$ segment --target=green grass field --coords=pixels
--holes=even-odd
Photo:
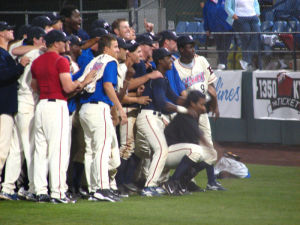
[[[20,201],[0,201],[0,225],[23,224],[54,224],[58,225],[73,224],[106,224],[113,225],[117,224],[124,225],[145,225],[168,224],[172,225],[179,224],[189,225],[196,224],[205,224],[228,225],[232,224],[243,225],[258,225],[262,224],[275,225],[275,224],[286,225],[290,224],[295,225],[300,224],[300,167],[284,167],[253,165],[248,165],[252,177],[249,179],[231,179],[223,180],[221,184],[229,190],[222,192],[212,192],[198,193],[186,196],[174,197],[166,196],[162,197],[148,198],[137,196],[133,196],[118,203],[98,202],[90,202],[81,199],[78,203],[65,205],[61,204],[57,205],[45,203],[39,203]],[[197,178],[198,183],[202,186],[206,186],[206,174],[202,172]]]

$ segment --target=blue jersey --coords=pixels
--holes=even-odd
[[[94,56],[91,49],[89,48],[85,50],[82,50],[82,52],[80,56],[78,57],[77,62],[80,69],[85,68],[88,63],[94,58]]]
[[[101,101],[108,104],[112,106],[113,104],[105,92],[103,85],[105,82],[109,82],[112,83],[114,88],[116,87],[117,83],[117,63],[114,61],[112,61],[107,64],[104,70],[104,71],[103,75],[101,79],[97,81],[96,86],[95,92],[93,93],[86,93],[81,97],[80,102],[82,104],[90,102],[96,102]]]
[[[168,79],[165,77],[164,78],[160,78],[152,80],[149,80],[145,85],[145,89],[143,93],[143,96],[148,96],[153,100],[148,105],[142,106],[142,109],[150,109],[156,111],[161,112],[165,114],[171,113],[167,111],[165,107],[167,102],[170,100],[172,103],[176,104],[178,97],[172,90],[169,83]]]

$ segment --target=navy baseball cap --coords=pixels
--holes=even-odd
[[[153,61],[156,62],[160,59],[162,59],[167,56],[171,56],[172,55],[171,52],[170,52],[165,48],[160,48],[158,49],[154,49],[153,51],[152,58],[153,56]]]
[[[42,28],[37,26],[33,26],[29,28],[27,34],[27,39],[29,40],[33,40],[33,38],[35,38],[39,39],[40,37],[44,37],[46,34],[45,30]]]
[[[110,24],[106,21],[102,19],[98,19],[92,22],[94,23],[91,24],[91,28],[92,30],[96,28],[102,28],[108,31],[109,32],[111,32],[111,28]]]
[[[13,26],[9,25],[6,21],[0,21],[0,31],[9,30],[13,30],[15,26]]]
[[[64,42],[68,41],[69,39],[65,33],[59,30],[53,30],[51,31],[45,35],[44,39],[45,39],[47,45],[52,44],[52,43],[61,41]]]
[[[160,40],[172,40],[177,41],[178,37],[175,31],[166,30],[161,32],[157,35],[160,37]]]
[[[139,44],[139,42],[138,44],[135,40],[131,40],[126,42],[127,43],[129,52],[133,52],[138,48]]]
[[[70,40],[70,45],[76,45],[80,46],[84,44],[84,42],[76,35],[70,34],[72,35],[68,36],[69,42]]]
[[[192,36],[190,35],[185,35],[178,37],[177,41],[177,45],[180,46],[185,46],[187,44],[195,44],[195,41],[194,41]]]
[[[107,35],[109,32],[103,28],[97,28],[93,29],[90,33],[90,38],[100,37],[104,35]]]
[[[62,20],[60,15],[56,12],[50,12],[52,13],[48,13],[44,15],[49,18],[51,21],[53,26],[54,23],[55,24],[60,20]]]
[[[23,25],[21,25],[17,30],[16,35],[15,35],[17,40],[19,40],[23,39],[23,35],[25,34],[27,35],[29,30],[31,26],[32,25],[25,24]]]
[[[32,26],[38,26],[43,28],[44,30],[46,26],[52,26],[53,24],[53,23],[49,17],[47,16],[38,16],[34,18],[33,19],[31,23]]]
[[[147,33],[143,33],[145,34],[137,35],[136,39],[136,43],[137,41],[140,45],[144,45],[142,44],[152,46],[153,44],[153,40],[152,36]]]
[[[128,46],[125,40],[125,39],[119,37],[115,37],[117,38],[118,46],[120,48],[126,49],[127,50],[129,46],[129,44]]]

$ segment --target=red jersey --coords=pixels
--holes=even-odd
[[[31,69],[32,77],[37,80],[40,92],[40,99],[56,99],[67,100],[67,94],[63,90],[62,85],[60,81],[59,74],[62,73],[70,73],[70,66],[68,60],[64,57],[61,56],[55,52],[46,52],[33,61]]]

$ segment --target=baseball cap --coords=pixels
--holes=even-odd
[[[177,38],[177,45],[180,46],[185,46],[187,44],[195,44],[195,41],[194,41],[192,36],[190,35],[184,35]]]
[[[84,44],[84,42],[76,35],[75,35],[72,34],[68,36],[70,43],[70,45],[76,45],[80,46]]]
[[[175,31],[166,30],[161,32],[157,35],[160,37],[160,40],[172,40],[177,41],[178,37]]]
[[[159,41],[159,36],[156,35],[150,32],[147,32],[149,33],[145,33],[152,37],[154,43],[155,42]]]
[[[152,58],[153,56],[153,61],[156,62],[160,59],[162,59],[167,56],[171,56],[172,54],[165,48],[160,48],[158,49],[154,49],[153,51]]]
[[[22,25],[18,28],[15,36],[17,40],[19,40],[23,39],[23,35],[26,34],[27,36],[30,27],[32,26],[27,24],[23,24],[25,25]]]
[[[38,26],[43,28],[44,30],[46,26],[52,26],[53,24],[53,23],[49,17],[47,16],[38,16],[34,18],[33,19],[31,23],[32,26]]]
[[[96,28],[102,28],[108,31],[109,32],[111,32],[111,27],[109,23],[103,19],[98,19],[92,22],[94,23],[91,24],[91,28],[92,30]]]
[[[153,40],[152,36],[147,33],[143,33],[145,34],[137,35],[136,39],[136,43],[137,41],[140,45],[143,44],[151,46],[153,45]]]
[[[51,12],[44,15],[49,18],[51,20],[52,24],[52,25],[57,23],[60,19],[61,21],[61,16],[56,12]]]
[[[97,28],[93,29],[90,33],[90,38],[100,37],[109,33],[108,31],[103,28]]]
[[[44,29],[40,27],[36,26],[33,26],[29,28],[27,34],[27,40],[32,40],[33,38],[37,38],[37,39],[46,35],[46,33]]]
[[[0,31],[9,30],[13,30],[15,26],[13,26],[9,25],[6,21],[0,21]]]
[[[139,46],[139,42],[138,44],[135,40],[131,40],[126,42],[127,43],[129,52],[134,52],[137,48]]]
[[[125,40],[125,39],[118,37],[117,36],[118,47],[121,48],[126,49],[127,51],[129,44],[128,46]]]
[[[51,31],[45,35],[44,39],[45,39],[47,45],[52,44],[52,43],[61,41],[65,42],[69,40],[69,39],[65,33],[59,30],[53,30]]]

